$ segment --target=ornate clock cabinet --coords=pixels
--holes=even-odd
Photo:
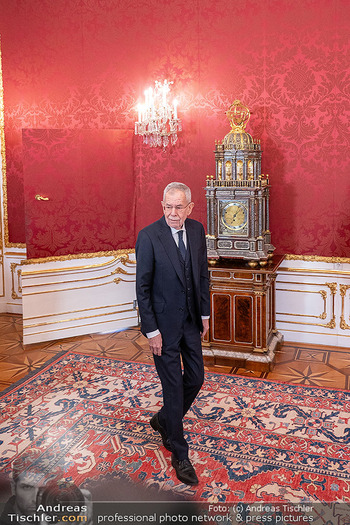
[[[211,312],[209,333],[203,345],[204,360],[208,364],[227,365],[261,371],[269,371],[273,368],[276,352],[284,339],[276,329],[275,322],[275,282],[277,270],[284,257],[275,255],[264,268],[250,268],[244,261],[224,259],[209,267],[210,279]]]
[[[215,364],[224,364],[264,371],[272,370],[276,352],[283,339],[275,328],[275,285],[276,273],[283,257],[274,255],[269,228],[269,181],[267,176],[261,174],[261,150],[260,141],[254,139],[244,130],[250,117],[249,109],[239,101],[235,101],[227,112],[231,126],[231,130],[222,141],[217,141],[215,147],[216,175],[207,178],[206,192],[207,206],[207,244],[209,264],[211,299],[211,316],[209,333],[203,347],[205,361]]]

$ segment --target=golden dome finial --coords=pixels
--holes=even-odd
[[[226,113],[231,125],[231,131],[236,132],[244,132],[246,125],[250,118],[250,112],[247,106],[246,106],[238,100],[235,100]]]

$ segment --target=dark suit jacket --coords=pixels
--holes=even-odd
[[[183,294],[185,290],[185,284],[177,247],[174,241],[170,228],[163,217],[140,231],[136,243],[136,256],[137,260],[136,275],[136,289],[141,322],[141,330],[144,335],[157,329],[161,332],[164,344],[170,344],[178,337],[183,321],[183,313],[180,308],[183,304]],[[187,239],[191,257],[196,314],[196,321],[199,331],[203,330],[201,316],[210,316],[209,284],[207,256],[205,233],[202,224],[197,221],[187,218],[185,224]]]

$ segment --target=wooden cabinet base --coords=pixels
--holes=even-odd
[[[283,341],[283,336],[276,330],[275,321],[275,282],[277,269],[283,260],[283,256],[274,256],[264,268],[252,268],[242,261],[232,260],[220,260],[214,265],[209,265],[210,281],[211,309],[210,326],[209,332],[203,344],[203,351],[205,364],[231,366],[260,371],[271,371],[274,365],[275,356]]]
[[[203,352],[204,364],[212,366],[214,365],[229,366],[250,370],[266,372],[272,371],[273,367],[274,367],[275,357],[283,342],[283,335],[276,331],[272,336],[267,348],[265,352],[256,351],[252,350],[248,352],[246,347],[233,347],[229,348],[215,345],[208,343],[203,343]]]

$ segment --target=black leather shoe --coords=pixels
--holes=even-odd
[[[162,441],[165,448],[169,451],[171,451],[171,445],[165,430],[160,424],[159,421],[158,413],[157,413],[150,419],[150,424],[153,429],[154,430],[159,432],[162,438]]]
[[[177,478],[184,483],[188,485],[197,485],[199,482],[194,468],[191,463],[189,459],[179,460],[172,454],[171,461],[172,465],[175,469]]]

